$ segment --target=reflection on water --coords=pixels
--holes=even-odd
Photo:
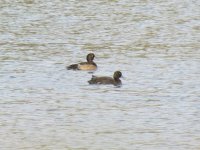
[[[150,1],[142,0],[138,1],[124,0],[65,1],[59,0],[52,1],[28,0],[11,1],[0,1],[0,95],[0,149],[7,149],[106,149],[144,149],[153,150],[162,149],[196,150],[200,149],[199,110],[200,84],[199,80],[200,72],[200,49],[199,2],[189,1]],[[112,86],[89,86],[87,82],[91,77],[92,73],[66,70],[64,66],[78,62],[85,61],[85,55],[90,52],[96,53],[95,61],[99,68],[93,74],[111,76],[115,70],[121,70],[125,78],[121,80],[124,85],[120,88]]]

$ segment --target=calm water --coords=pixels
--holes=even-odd
[[[95,150],[200,150],[200,69],[200,1],[184,0],[160,0],[156,1],[150,0],[87,0],[83,1],[73,0],[15,0],[11,1],[1,0],[0,5],[0,150],[7,150]],[[93,74],[112,76],[114,71],[121,70],[125,78],[121,80],[124,85],[120,88],[109,86],[92,86],[87,84],[93,73],[66,70],[64,66],[85,60],[85,56],[92,51],[96,56],[95,61],[99,67]]]

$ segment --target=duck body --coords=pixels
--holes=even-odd
[[[94,63],[83,62],[78,64],[73,64],[67,67],[68,70],[87,70],[85,71],[90,70],[96,70],[97,69],[97,65]]]
[[[86,70],[87,71],[92,70],[96,70],[97,68],[96,62],[95,64],[94,61],[93,62],[95,55],[93,53],[89,53],[86,58],[87,60],[87,62],[82,62],[77,64],[73,64],[69,66],[67,66],[67,69],[70,70]]]
[[[120,79],[119,79],[122,75],[120,71],[116,71],[113,76],[113,79],[112,77],[102,76],[103,77],[92,76],[91,80],[88,81],[89,84],[111,84],[117,86],[117,85],[121,85],[122,83]]]

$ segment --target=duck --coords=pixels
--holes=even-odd
[[[97,68],[97,66],[95,62],[93,61],[95,56],[94,53],[89,53],[86,57],[87,62],[83,62],[75,64],[70,65],[66,67],[68,71],[69,70],[87,70],[85,71],[96,70]]]
[[[91,79],[91,80],[88,81],[89,84],[111,84],[116,86],[121,85],[122,85],[122,83],[120,79],[118,79],[122,77],[122,73],[119,71],[115,71],[113,75],[113,79],[112,77],[108,77],[106,76],[98,77],[93,75]]]

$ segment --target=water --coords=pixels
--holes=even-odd
[[[112,149],[117,150],[127,149],[134,150],[166,150],[170,149],[177,150],[200,150],[200,145],[200,107],[199,103],[200,95],[200,20],[200,2],[188,0],[165,1],[129,0],[96,0],[92,1],[58,0],[53,1],[47,0],[43,1],[37,0],[18,0],[12,1],[2,0],[0,4],[0,106],[0,150],[37,149],[44,150],[50,149],[69,150],[75,149],[86,150]],[[96,56],[95,61],[98,65],[98,70],[93,74],[112,76],[114,71],[119,70],[123,73],[124,79],[122,79],[123,86],[119,88],[112,86],[92,86],[87,84],[93,73],[66,70],[65,66],[78,62],[85,61],[86,54],[92,51]]]

